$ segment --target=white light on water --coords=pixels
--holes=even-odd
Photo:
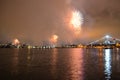
[[[110,49],[106,49],[105,52],[105,68],[104,73],[105,71],[106,79],[109,80],[111,77],[111,54]]]

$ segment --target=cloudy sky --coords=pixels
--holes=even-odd
[[[0,0],[0,40],[1,42],[6,41],[11,41],[15,38],[17,38],[22,42],[37,44],[38,44],[42,41],[48,41],[51,39],[52,35],[57,35],[58,37],[57,41],[59,42],[57,43],[68,42],[76,43],[79,42],[87,42],[98,39],[99,38],[107,34],[108,34],[114,37],[120,38],[120,5],[119,7],[120,0]],[[81,27],[81,31],[79,35],[76,37],[73,31],[74,30],[70,30],[69,23],[71,15],[72,10],[73,11],[76,10],[80,12],[82,14],[83,18],[83,23]]]

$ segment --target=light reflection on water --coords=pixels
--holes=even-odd
[[[52,67],[51,68],[51,73],[53,78],[56,79],[55,73],[56,75],[57,71],[57,66],[56,68],[57,62],[57,57],[58,51],[55,47],[55,49],[53,49],[53,53],[51,54],[52,58],[51,63]]]
[[[60,79],[66,80],[70,80],[68,79],[73,80],[83,80],[83,58],[82,60],[83,56],[82,49],[70,49],[72,50],[66,49],[54,49],[52,50],[51,59],[51,63],[50,61],[51,65],[51,73],[54,80],[62,80]]]
[[[110,49],[106,49],[104,54],[105,64],[105,70],[104,70],[106,77],[107,80],[110,80],[111,78],[111,72],[112,74],[111,70],[112,66],[111,65],[111,54],[112,54]]]
[[[14,56],[11,61],[12,66],[11,64],[11,71],[12,69],[11,74],[15,74],[16,73],[17,75],[18,71],[18,61],[19,49],[14,49],[13,52],[13,56]]]
[[[71,75],[70,74],[71,80],[83,80],[83,52],[82,54],[83,50],[81,49],[77,49],[79,50],[73,49],[70,54],[69,56],[71,56],[71,60],[69,60],[69,64],[71,68],[70,67],[70,72],[69,72]]]
[[[65,48],[59,49],[55,48],[55,49],[15,49],[0,49],[0,72],[1,80],[10,80],[8,79],[15,80],[23,80],[21,79],[28,80],[70,80],[120,80],[120,75],[119,77],[120,71],[120,50],[118,49],[90,49],[72,48]]]
[[[30,66],[31,57],[30,52],[31,54],[30,49],[28,49],[27,56],[27,65]]]

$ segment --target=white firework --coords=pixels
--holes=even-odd
[[[81,25],[83,24],[83,16],[81,12],[76,10],[72,12],[71,23],[75,29],[81,29]]]

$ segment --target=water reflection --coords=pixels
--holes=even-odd
[[[72,51],[71,49],[70,57],[71,55],[71,59],[69,65],[70,63],[71,70],[70,68],[70,73],[71,75],[70,76],[71,80],[83,80],[83,53],[82,49],[73,49]]]
[[[112,68],[111,63],[111,50],[109,49],[105,49],[104,57],[105,63],[105,68],[104,72],[106,77],[104,77],[108,80],[112,79],[111,78],[111,72],[112,74],[111,70],[111,66]]]
[[[2,80],[22,80],[20,79],[24,78],[24,80],[120,80],[120,57],[120,49],[89,49],[71,48],[64,48],[60,49],[54,48],[56,49],[47,49],[43,50],[39,49],[0,49],[0,73],[1,71],[0,76],[4,77],[2,78],[4,79],[0,78]]]
[[[51,59],[50,58],[51,64],[50,68],[51,67],[50,69],[52,78],[52,80],[83,80],[84,75],[83,74],[84,71],[83,70],[84,66],[83,68],[83,49],[76,49],[72,48],[74,49],[54,49],[52,50],[52,54],[50,55]]]
[[[52,68],[51,69],[51,73],[53,78],[56,79],[55,73],[56,75],[57,71],[57,67],[56,69],[57,61],[57,54],[58,52],[56,48],[54,50],[53,48],[53,53],[51,55],[52,58],[51,62]]]
[[[30,52],[31,53],[30,49],[28,49],[27,56],[27,65],[30,66],[31,58]]]
[[[10,59],[12,59],[11,62],[12,62],[11,69],[11,74],[14,75],[12,74],[17,74],[18,72],[18,59],[19,49],[13,49],[13,57]]]

